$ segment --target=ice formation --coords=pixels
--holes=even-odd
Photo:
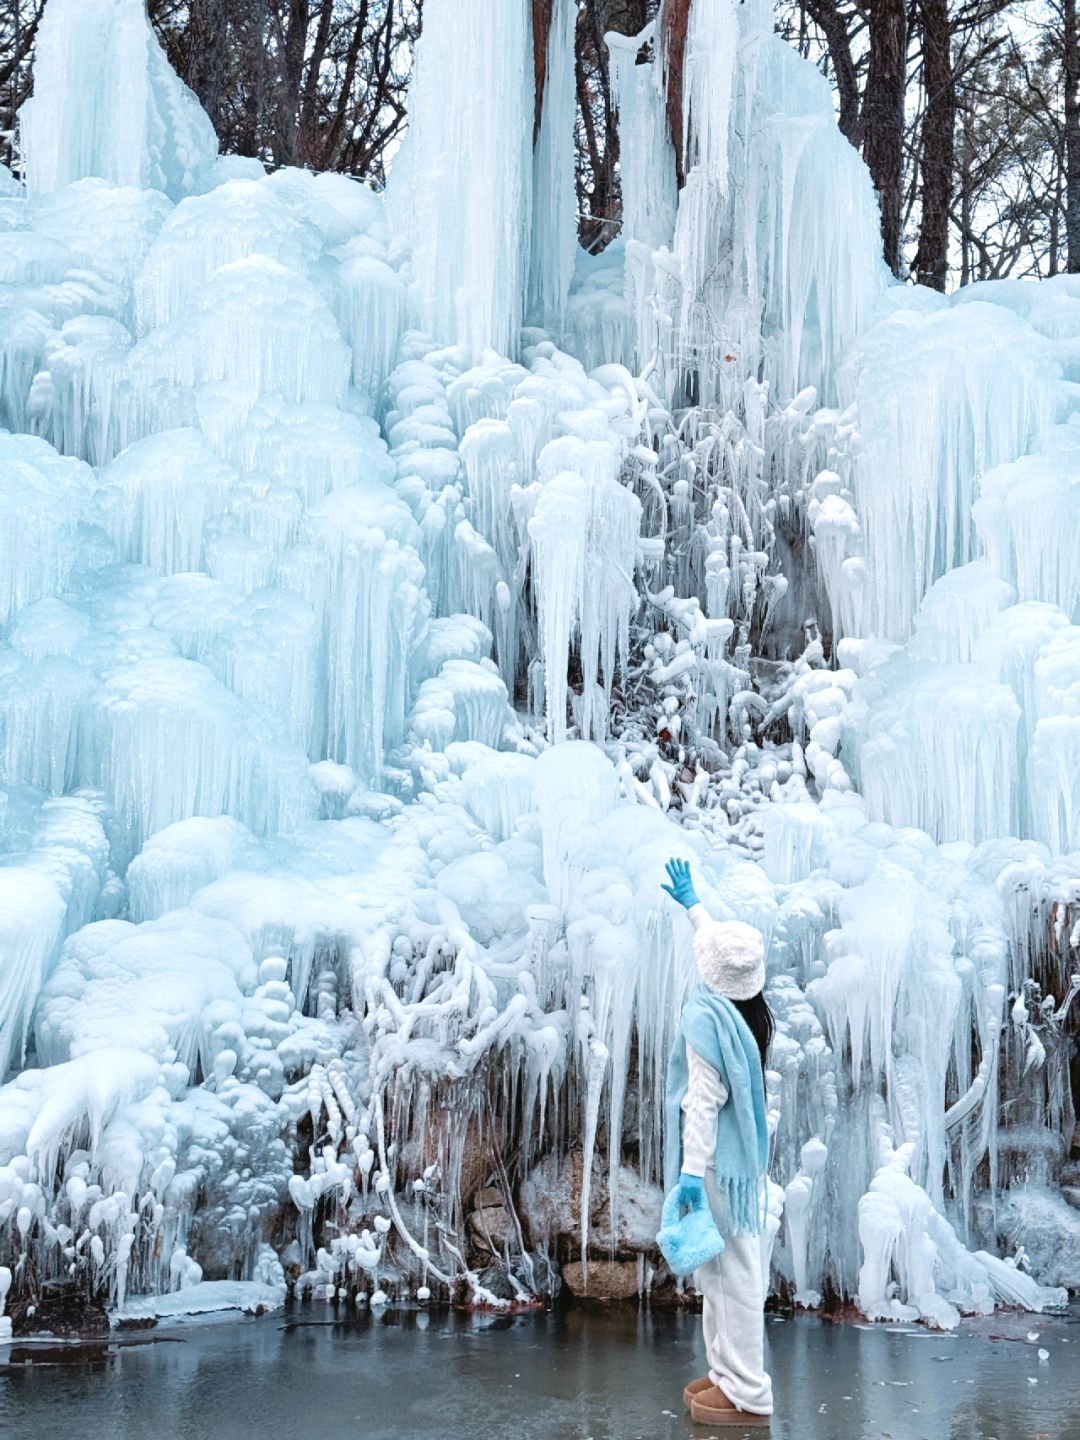
[[[776,38],[764,0],[694,0],[685,75],[679,191],[666,100],[670,60],[654,32],[608,39],[623,131],[624,234],[597,258],[574,253],[572,5],[555,1],[538,114],[526,0],[427,0],[406,142],[385,198],[351,181],[218,156],[208,122],[164,61],[137,0],[48,0],[21,141],[25,173],[0,195],[0,1107],[0,1300],[63,1279],[138,1316],[279,1303],[289,1280],[324,1297],[507,1300],[550,1293],[553,1265],[616,1256],[642,1291],[662,1282],[650,1244],[665,1142],[656,1096],[691,959],[688,926],[658,888],[669,854],[692,858],[706,905],[763,929],[778,1030],[770,1073],[772,1287],[804,1305],[847,1294],[870,1316],[955,1324],[961,1312],[1052,1304],[1080,1280],[1080,1219],[1060,1187],[1076,1120],[1070,1064],[1080,1008],[1080,556],[1076,368],[1080,289],[1073,280],[976,286],[949,300],[887,279],[868,174],[835,126],[825,82]]]

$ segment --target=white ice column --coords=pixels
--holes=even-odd
[[[424,328],[440,341],[461,344],[477,360],[486,347],[508,355],[516,349],[526,289],[531,216],[534,89],[530,4],[525,0],[427,0],[410,95],[410,132],[394,168],[389,191],[394,228],[409,242],[412,254],[412,298]]]
[[[172,70],[150,26],[143,0],[49,0],[36,40],[33,95],[20,112],[20,129],[26,181],[31,194],[52,192],[86,176],[163,191],[175,200],[206,187],[209,171],[217,156],[217,140],[211,123],[195,97]]]
[[[548,42],[542,112],[534,153],[534,212],[529,279],[529,312],[531,319],[556,333],[561,333],[567,296],[573,274],[577,242],[574,126],[576,114],[575,60],[576,0],[555,0]]]
[[[671,242],[674,229],[676,201],[676,165],[666,114],[661,64],[638,64],[643,44],[655,43],[654,25],[635,37],[609,32],[605,37],[611,65],[613,98],[618,107],[622,201],[622,236],[652,249]]]
[[[659,306],[654,305],[655,276],[653,252],[662,246],[670,246],[674,232],[677,197],[675,157],[667,120],[661,58],[657,55],[651,64],[637,63],[643,43],[652,42],[655,50],[655,25],[636,36],[628,37],[611,32],[605,36],[610,58],[613,97],[618,107],[622,201],[622,237],[625,247],[625,279],[627,304],[636,326],[637,364],[643,368],[658,342]]]

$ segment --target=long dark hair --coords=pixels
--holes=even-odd
[[[747,1000],[732,1000],[732,1003],[745,1021],[758,1047],[760,1054],[763,1076],[766,1068],[767,1056],[775,1027],[774,1017],[762,991]]]

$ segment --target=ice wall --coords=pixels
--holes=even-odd
[[[651,34],[609,39],[623,129],[625,235],[598,258],[573,254],[570,5],[555,4],[540,129],[536,132],[529,6],[427,0],[407,144],[386,200],[352,181],[213,156],[204,119],[160,60],[140,6],[49,0],[26,140],[28,186],[3,185],[0,306],[0,1027],[0,1263],[20,1296],[52,1276],[123,1308],[277,1303],[289,1280],[326,1298],[464,1297],[492,1305],[550,1292],[560,1263],[605,1259],[632,1272],[630,1289],[664,1285],[652,1247],[666,1141],[657,1097],[691,960],[689,925],[658,888],[671,853],[692,858],[706,905],[763,930],[777,1033],[769,1068],[771,1284],[804,1305],[839,1291],[873,1317],[948,1325],[1000,1303],[1055,1304],[1077,1226],[1059,1188],[1071,1138],[1080,905],[1073,384],[1080,301],[1074,282],[979,287],[950,301],[886,280],[867,173],[835,128],[825,84],[772,34],[767,4],[696,0],[683,115],[687,184],[677,192],[666,120],[666,59]],[[78,67],[107,25],[146,110],[124,116],[124,170],[110,168],[117,113]]]

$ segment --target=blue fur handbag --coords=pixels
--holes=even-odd
[[[666,1196],[662,1210],[660,1230],[656,1238],[658,1246],[674,1275],[688,1274],[722,1253],[725,1246],[711,1211],[707,1197],[703,1193],[698,1203],[680,1217],[679,1190],[676,1186]]]

